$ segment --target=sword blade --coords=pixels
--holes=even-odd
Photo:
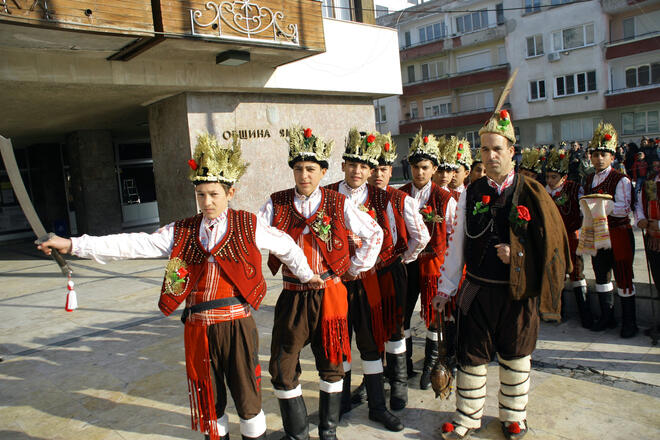
[[[33,206],[26,189],[16,161],[11,142],[11,140],[0,135],[0,152],[13,190],[25,216],[38,239],[37,242],[46,241],[49,237]],[[51,255],[60,268],[63,274],[68,276],[72,272],[66,261],[57,250],[53,249]]]

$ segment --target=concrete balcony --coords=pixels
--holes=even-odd
[[[607,60],[658,50],[660,47],[660,32],[654,32],[637,36],[631,39],[626,39],[609,42],[606,46],[605,56]]]
[[[446,75],[438,78],[430,78],[427,80],[404,84],[403,89],[403,93],[404,97],[443,91],[448,91],[459,88],[481,84],[486,84],[495,82],[506,81],[509,76],[509,64],[504,64],[493,66],[482,69]]]
[[[601,0],[602,10],[607,14],[617,14],[633,10],[638,10],[643,7],[654,3],[654,0]]]
[[[481,124],[488,120],[494,110],[494,107],[488,107],[469,111],[452,113],[445,115],[423,118],[411,119],[400,122],[399,130],[401,134],[417,132],[421,126],[423,131],[435,131],[443,129],[457,128],[467,126]]]
[[[627,88],[614,90],[610,90],[605,93],[606,108],[612,108],[659,102],[660,102],[660,84],[652,84],[650,85],[632,88]]]

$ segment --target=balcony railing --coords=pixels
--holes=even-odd
[[[457,77],[483,72],[509,67],[508,62],[503,64],[495,65],[473,70],[451,73],[435,76],[415,81],[402,83],[405,86],[409,86],[438,80],[455,78]]]
[[[605,93],[605,96],[611,96],[640,91],[649,90],[653,89],[660,88],[660,83],[653,83],[655,84],[642,85],[644,86],[631,87],[607,90]]]
[[[418,42],[400,46],[400,50],[402,51],[426,45],[435,42],[445,40],[449,40],[458,37],[474,34],[480,32],[485,31],[496,28],[499,26],[503,25],[503,23],[493,23],[495,24],[490,24],[486,27],[481,28],[467,32],[455,33],[450,33],[452,34],[446,32],[442,35],[436,38],[426,40]]]
[[[402,120],[399,123],[400,125],[433,120],[443,119],[463,116],[467,115],[476,114],[494,111],[494,106],[487,107],[459,112],[455,112],[433,116]]]
[[[639,34],[633,36],[615,40],[611,40],[606,43],[606,47],[614,46],[621,44],[629,43],[657,36],[660,36],[660,29],[659,31],[655,31]]]

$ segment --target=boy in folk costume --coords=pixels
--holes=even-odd
[[[415,261],[420,253],[426,246],[430,238],[428,231],[425,225],[416,200],[401,191],[389,186],[393,165],[397,157],[396,147],[389,134],[378,134],[376,140],[380,150],[377,166],[368,180],[369,184],[387,191],[392,209],[389,221],[392,228],[394,250],[389,259],[380,261],[376,266],[382,295],[384,328],[389,339],[385,344],[385,357],[390,384],[390,407],[394,410],[402,410],[408,403],[408,375],[406,365],[406,346],[404,332],[404,311],[406,306],[407,276],[404,264]]]
[[[592,264],[596,279],[596,291],[598,295],[601,312],[600,319],[591,327],[594,332],[616,327],[613,309],[614,297],[614,287],[610,280],[612,270],[618,287],[617,292],[621,300],[623,322],[620,337],[627,338],[633,337],[637,332],[635,302],[635,292],[633,281],[634,238],[629,216],[632,210],[632,185],[630,179],[611,167],[616,150],[619,135],[611,124],[601,122],[596,129],[589,147],[589,153],[596,172],[587,176],[584,186],[584,194],[610,194],[614,199],[607,217],[607,223],[611,247],[598,249],[592,259]]]
[[[410,331],[410,324],[415,305],[421,293],[421,314],[427,328],[424,365],[420,381],[420,389],[428,389],[430,385],[430,374],[438,358],[438,339],[435,320],[438,315],[431,306],[431,301],[437,292],[438,280],[441,276],[440,269],[444,260],[448,234],[451,230],[455,213],[456,203],[449,191],[440,188],[431,179],[440,164],[441,156],[444,163],[455,161],[455,150],[452,160],[452,154],[447,154],[439,149],[439,142],[432,134],[424,135],[420,131],[413,140],[408,157],[412,167],[413,181],[400,189],[417,201],[430,236],[429,243],[416,260],[407,265],[408,279],[408,288],[404,321],[407,353],[407,364],[409,376],[412,372],[412,339]]]
[[[507,94],[503,94],[493,116],[479,132],[481,139],[481,156],[486,166],[487,176],[471,183],[461,195],[458,204],[454,233],[443,268],[443,276],[432,304],[441,310],[457,292],[464,263],[467,273],[458,300],[458,370],[456,378],[456,412],[451,423],[443,423],[442,439],[464,439],[480,428],[486,394],[487,364],[497,355],[500,366],[499,416],[505,438],[520,439],[527,433],[526,409],[531,359],[539,330],[538,299],[548,288],[559,295],[564,282],[566,267],[570,262],[567,239],[559,214],[551,198],[539,183],[514,172],[512,161],[514,153],[515,134],[508,111],[498,111]],[[511,79],[505,90],[510,89]]]
[[[456,158],[454,157],[445,157],[445,146],[448,140],[445,136],[437,138],[440,155],[438,159],[439,162],[438,167],[432,178],[433,183],[445,190],[451,192],[449,186],[455,175],[457,169]]]
[[[327,143],[312,134],[312,130],[293,127],[289,134],[289,165],[293,170],[295,187],[272,194],[258,214],[263,220],[290,235],[303,250],[313,271],[325,281],[320,288],[298,281],[287,269],[283,269],[283,290],[278,299],[275,310],[269,370],[282,415],[283,425],[287,438],[309,439],[307,412],[299,382],[301,370],[299,356],[304,346],[311,344],[320,378],[319,435],[322,440],[336,439],[336,429],[339,419],[344,375],[342,359],[351,360],[350,342],[348,330],[348,309],[347,292],[340,277],[354,279],[375,265],[382,243],[384,233],[374,220],[339,193],[320,187],[319,182],[326,172],[333,143]],[[349,236],[351,232],[363,242],[352,257],[349,251]],[[268,264],[274,275],[279,270],[280,262],[272,254]]]
[[[460,139],[457,139],[458,145],[456,156],[456,162],[458,166],[452,179],[449,185],[453,197],[457,200],[466,187],[467,179],[470,173],[472,164],[472,156],[469,142],[464,138]]]
[[[586,328],[591,328],[593,320],[587,298],[587,284],[583,272],[584,265],[582,256],[576,255],[579,238],[579,232],[582,222],[582,216],[580,210],[579,198],[584,195],[583,188],[576,182],[567,179],[570,161],[570,154],[564,149],[554,149],[545,155],[546,171],[546,190],[552,198],[560,213],[567,233],[571,254],[571,261],[574,269],[570,274],[571,286],[574,292],[582,326]],[[564,303],[562,299],[561,310],[564,311]]]
[[[537,147],[529,148],[530,147],[522,149],[522,160],[518,172],[526,177],[539,181],[539,174],[543,172],[543,159],[545,152],[544,148]]]
[[[143,233],[119,234],[100,237],[83,236],[69,240],[56,237],[38,246],[46,252],[49,246],[85,258],[92,258],[101,263],[117,259],[170,257],[158,306],[165,315],[169,315],[185,300],[186,304],[182,317],[185,323],[184,339],[193,428],[206,433],[206,437],[213,440],[229,438],[227,417],[225,410],[227,399],[225,381],[234,400],[240,420],[242,439],[266,439],[266,419],[261,407],[261,371],[258,358],[258,331],[249,307],[258,308],[266,292],[266,285],[261,272],[261,249],[265,249],[282,259],[297,279],[321,286],[322,280],[312,272],[302,251],[289,236],[261,222],[253,213],[228,209],[228,203],[235,194],[234,185],[245,172],[247,165],[241,160],[240,145],[237,137],[233,137],[233,146],[221,146],[215,137],[207,134],[199,136],[193,159],[189,159],[190,179],[194,184],[197,200],[202,213],[167,225],[150,235]]]
[[[472,161],[471,168],[469,176],[469,185],[487,174],[485,172],[485,167],[481,158],[481,153],[480,148],[477,148],[472,155]]]
[[[641,192],[637,198],[635,208],[635,219],[639,228],[645,230],[645,245],[648,261],[656,288],[660,295],[660,195],[660,158],[655,157],[652,161],[651,168],[647,180],[641,185]]]

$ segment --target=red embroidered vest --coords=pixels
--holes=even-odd
[[[603,194],[610,194],[616,202],[616,187],[620,180],[627,176],[618,171],[611,169],[607,177],[598,185],[592,188],[592,183],[595,176],[595,172],[587,176],[584,189],[585,195],[598,193]],[[629,226],[630,222],[628,216],[624,217],[620,217],[608,216],[608,228],[623,227]]]
[[[350,260],[348,240],[348,231],[345,224],[344,213],[345,197],[338,193],[321,187],[322,198],[319,207],[315,213],[307,219],[296,210],[294,203],[294,188],[273,193],[270,197],[273,204],[273,226],[287,233],[296,241],[306,227],[309,226],[310,232],[314,237],[327,264],[338,277],[342,275],[350,268]],[[317,234],[311,226],[317,221],[321,221],[324,215],[331,218],[331,227],[330,238],[328,242],[323,241]],[[278,272],[281,262],[273,255],[269,255],[268,265],[273,275]]]
[[[580,185],[573,181],[567,180],[564,185],[561,191],[553,198],[562,218],[566,230],[569,235],[581,228],[582,221],[582,217],[579,205],[579,193]]]
[[[189,270],[188,279],[185,287],[181,294],[175,295],[165,291],[165,281],[162,288],[159,303],[160,310],[167,316],[173,312],[194,289],[198,289],[200,279],[205,274],[207,261],[211,255],[229,281],[237,288],[238,292],[253,308],[258,309],[260,303],[266,293],[266,284],[261,271],[261,254],[255,242],[255,233],[257,221],[254,214],[244,211],[236,211],[229,209],[227,213],[227,231],[221,241],[209,252],[203,247],[199,240],[199,230],[203,216],[200,214],[175,222],[174,243],[170,259],[179,258],[185,262]]]
[[[444,218],[442,222],[425,222],[431,238],[423,252],[424,253],[432,252],[437,256],[443,256],[447,246],[446,225],[446,221]],[[451,193],[441,188],[434,183],[432,183],[431,191],[427,203],[437,215],[444,217],[446,210],[447,204],[451,197]],[[401,190],[412,197],[412,182],[401,187]],[[420,210],[424,207],[420,205]]]
[[[390,197],[390,202],[393,209],[396,228],[397,237],[392,259],[404,254],[407,250],[408,238],[407,229],[403,215],[405,206],[404,205],[406,193],[390,186],[388,186],[387,191]]]
[[[389,220],[387,213],[387,207],[390,197],[386,191],[369,184],[367,184],[367,198],[363,205],[368,209],[373,209],[376,214],[376,220],[383,231],[383,240],[381,249],[379,253],[379,257],[381,261],[387,261],[392,258],[394,251],[393,239],[391,235]],[[361,240],[349,230],[349,245],[352,241],[356,243],[361,243]],[[338,192],[341,181],[325,186],[329,189]],[[355,248],[351,247],[351,256],[354,255]]]

